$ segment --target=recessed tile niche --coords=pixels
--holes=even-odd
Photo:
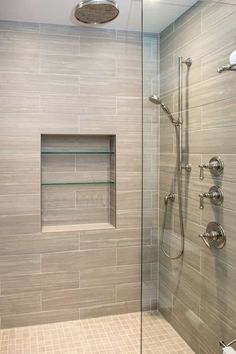
[[[116,139],[114,135],[41,135],[41,209],[42,231],[48,232],[52,231],[102,229],[111,228],[115,227],[116,217]]]

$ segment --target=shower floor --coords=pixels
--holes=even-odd
[[[102,354],[140,354],[140,313],[127,314],[75,321],[11,329],[5,329],[0,331],[0,353],[3,354]],[[193,352],[183,340],[159,313],[155,314],[145,313],[143,318],[145,326],[143,333],[144,346],[143,353],[168,354],[193,354]]]

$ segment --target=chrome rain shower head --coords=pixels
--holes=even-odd
[[[171,123],[177,126],[181,123],[180,122],[176,120],[175,119],[169,109],[161,100],[157,95],[153,95],[149,97],[149,101],[155,104],[160,105],[163,110],[168,116],[171,121]]]
[[[115,0],[83,0],[76,6],[74,15],[77,20],[84,23],[89,24],[101,24],[109,22],[115,19],[119,14],[119,8]]]

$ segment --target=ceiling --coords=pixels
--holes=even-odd
[[[85,26],[74,19],[73,10],[75,6],[81,0],[0,0],[0,20],[7,20],[56,24],[67,25]],[[182,14],[195,3],[199,0],[143,0],[144,6],[144,28],[145,32],[151,32],[158,33],[161,31]],[[120,14],[117,19],[108,24],[100,26],[98,27],[134,31],[140,31],[141,25],[141,0],[117,0],[120,10]]]

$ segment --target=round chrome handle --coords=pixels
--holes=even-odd
[[[200,171],[200,180],[203,180],[204,178],[204,169],[208,169],[211,171],[212,175],[216,176],[220,176],[223,172],[224,168],[224,163],[222,159],[218,156],[213,156],[215,157],[211,158],[208,164],[203,164],[199,165]]]
[[[224,199],[224,195],[222,189],[216,186],[212,186],[207,193],[203,193],[199,194],[200,200],[200,209],[204,209],[204,198],[207,198],[211,200],[212,204],[217,205],[219,205],[218,206],[222,204]]]
[[[206,246],[210,248],[213,247],[220,249],[224,247],[226,243],[226,239],[225,232],[222,226],[219,224],[215,222],[210,222],[207,227],[206,232],[204,233],[199,234],[199,236],[204,242]]]

